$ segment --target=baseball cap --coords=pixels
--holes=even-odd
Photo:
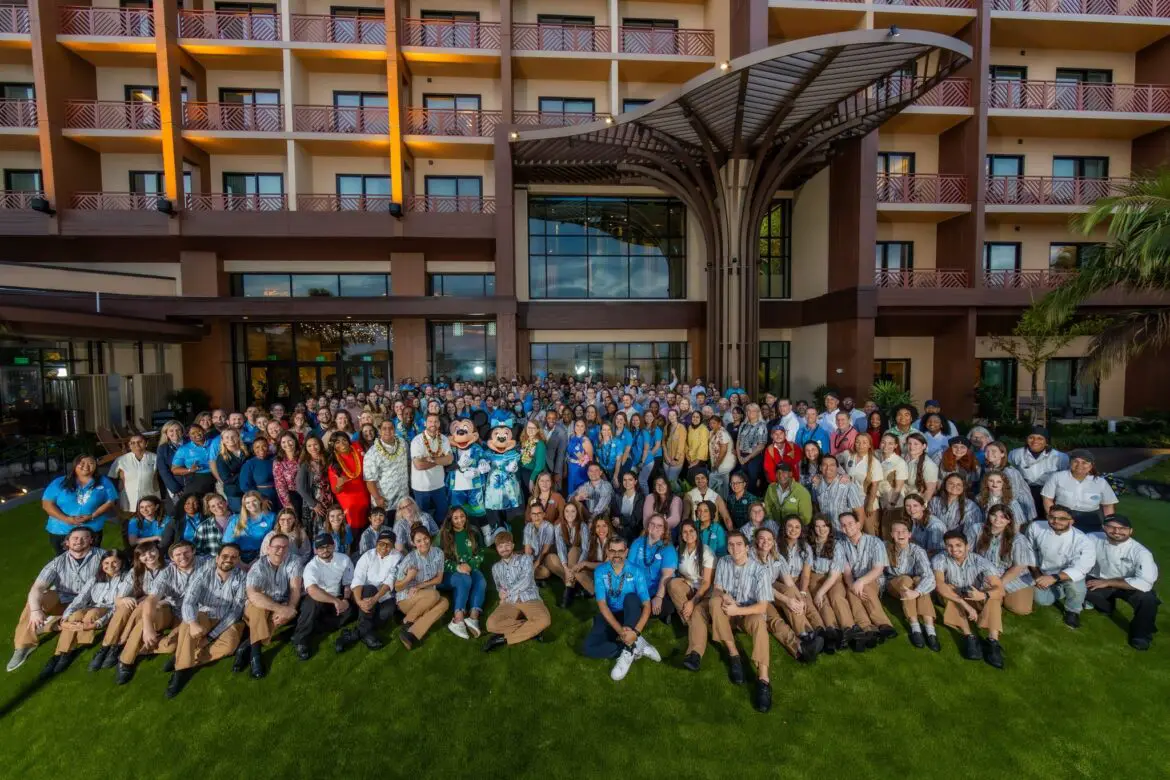
[[[318,533],[314,539],[314,548],[317,548],[327,546],[335,546],[336,543],[332,535],[328,533]]]

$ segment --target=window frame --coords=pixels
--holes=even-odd
[[[43,178],[43,169],[4,168],[4,192],[26,192],[41,193],[44,191]],[[12,188],[12,175],[35,175],[38,186],[35,190],[16,190]]]
[[[909,358],[877,358],[875,357],[873,361],[875,370],[874,373],[874,382],[883,381],[893,381],[890,373],[887,369],[889,364],[900,363],[904,364],[904,381],[902,389],[908,391],[912,386],[912,360]]]

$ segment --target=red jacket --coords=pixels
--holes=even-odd
[[[783,452],[774,444],[767,445],[764,455],[764,467],[769,484],[777,481],[776,472],[780,463],[788,463],[791,467],[794,475],[799,474],[798,466],[801,458],[800,450],[791,442],[785,442]]]

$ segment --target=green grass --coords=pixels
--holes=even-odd
[[[1164,483],[1170,483],[1170,458],[1167,458],[1148,468],[1134,475],[1131,479],[1138,480],[1143,480]]]
[[[87,673],[90,650],[64,674],[41,686],[36,677],[52,648],[44,644],[18,672],[0,675],[0,778],[227,777],[519,776],[563,777],[914,778],[929,774],[954,778],[1166,778],[1170,772],[1161,724],[1170,723],[1170,637],[1160,637],[1148,654],[1128,649],[1123,630],[1110,618],[1087,612],[1079,633],[1064,628],[1054,607],[1025,618],[1006,616],[1006,671],[960,659],[953,636],[944,631],[942,654],[912,648],[903,635],[872,652],[824,657],[814,667],[800,667],[773,644],[774,710],[766,717],[751,710],[748,689],[730,686],[720,654],[710,649],[698,675],[679,667],[686,639],[656,622],[646,634],[665,656],[662,665],[640,660],[620,685],[609,681],[609,663],[585,659],[579,651],[594,610],[591,603],[579,601],[569,614],[553,606],[549,643],[507,648],[489,656],[440,627],[411,654],[395,641],[376,654],[358,646],[339,658],[325,642],[309,662],[300,663],[283,641],[269,651],[270,675],[262,682],[231,673],[225,661],[199,672],[177,700],[166,702],[161,659],[144,660],[130,685],[115,687],[112,672]],[[0,514],[0,614],[4,632],[0,653],[6,661],[22,600],[47,551],[39,509],[31,505]],[[1164,564],[1170,562],[1170,533],[1164,504],[1129,498],[1123,503],[1141,538]],[[558,588],[543,591],[550,605]]]

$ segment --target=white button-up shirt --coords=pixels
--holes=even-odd
[[[1027,482],[1032,486],[1043,486],[1050,474],[1069,469],[1069,460],[1066,454],[1054,449],[1043,451],[1039,455],[1033,454],[1026,446],[1011,451],[1008,456],[1009,463],[1015,466],[1022,472]]]
[[[1094,512],[1104,506],[1117,504],[1119,500],[1105,478],[1090,475],[1079,481],[1067,469],[1050,475],[1041,490],[1041,495],[1076,512]]]
[[[392,549],[389,554],[384,557],[379,556],[376,548],[368,551],[360,557],[354,570],[351,587],[356,591],[364,586],[368,585],[376,589],[384,585],[388,586],[388,591],[379,600],[379,604],[395,599],[394,588],[397,568],[403,557],[402,553]]]
[[[1038,520],[1029,524],[1026,535],[1033,546],[1038,567],[1044,575],[1056,575],[1063,571],[1073,582],[1083,580],[1096,563],[1096,552],[1093,544],[1085,534],[1075,528],[1071,528],[1061,534],[1057,534],[1046,522]]]
[[[1092,578],[1107,579],[1122,579],[1137,591],[1148,592],[1152,589],[1158,577],[1158,568],[1149,549],[1145,547],[1131,538],[1120,544],[1113,544],[1102,531],[1088,535],[1095,546],[1096,561],[1090,572]]]
[[[110,472],[111,477],[122,479],[122,487],[119,497],[119,508],[124,511],[135,512],[139,498],[152,495],[161,497],[157,472],[157,459],[155,453],[146,452],[140,460],[131,451],[118,457],[114,462]]]
[[[354,578],[354,567],[348,556],[335,552],[333,558],[329,561],[325,561],[316,555],[305,567],[303,573],[303,581],[307,593],[310,586],[315,585],[333,597],[341,597],[344,587],[350,585]]]

